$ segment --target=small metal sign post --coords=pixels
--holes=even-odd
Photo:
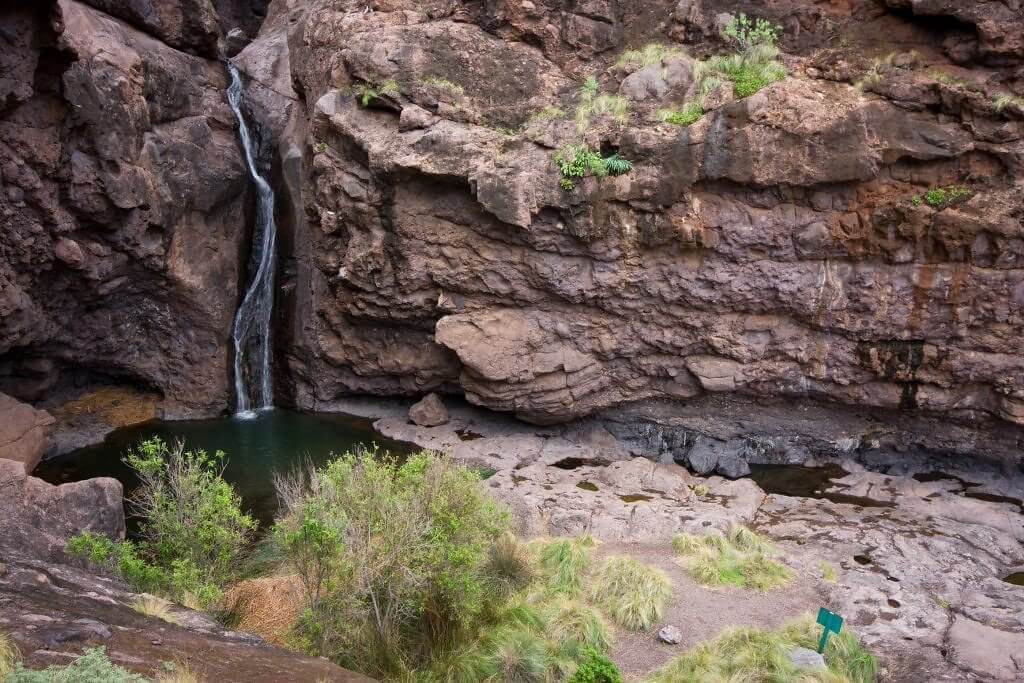
[[[818,646],[818,653],[823,655],[829,637],[831,633],[839,634],[841,630],[843,622],[843,618],[836,614],[825,608],[820,608],[817,617],[817,623],[823,627],[823,631]]]

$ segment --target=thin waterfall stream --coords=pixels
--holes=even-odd
[[[259,259],[255,272],[235,315],[232,334],[234,346],[234,377],[236,396],[236,417],[252,417],[256,411],[273,408],[273,398],[270,360],[271,354],[270,326],[273,303],[276,260],[276,227],[274,219],[274,196],[272,188],[256,167],[251,136],[240,107],[243,91],[241,76],[235,65],[228,62],[228,69],[232,78],[228,91],[228,101],[238,121],[240,139],[244,150],[246,163],[257,192],[257,210],[253,236],[253,259]]]

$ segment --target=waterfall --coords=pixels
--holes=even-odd
[[[238,69],[229,62],[228,67],[231,77],[228,100],[238,122],[240,139],[244,149],[246,165],[257,192],[257,212],[253,235],[253,262],[258,259],[255,272],[235,315],[232,335],[234,346],[234,378],[236,394],[236,416],[252,417],[255,410],[270,409],[273,405],[270,359],[270,325],[274,293],[276,228],[274,220],[274,194],[269,184],[256,168],[250,133],[240,109],[243,87]]]

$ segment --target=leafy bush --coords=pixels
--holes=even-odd
[[[220,599],[223,588],[237,577],[243,557],[257,523],[241,511],[241,498],[223,478],[224,454],[186,451],[182,442],[170,449],[161,439],[151,439],[129,452],[124,461],[139,474],[141,484],[128,500],[130,509],[142,518],[140,543],[115,542],[108,538],[85,532],[71,539],[66,548],[70,554],[85,558],[119,575],[139,591],[167,595],[189,606],[208,607]]]
[[[659,121],[681,126],[688,126],[697,121],[702,117],[704,113],[703,106],[699,100],[687,103],[681,110],[663,109],[657,111],[656,116]]]
[[[5,683],[147,683],[148,679],[114,664],[107,656],[104,647],[90,648],[69,664],[62,666],[51,666],[44,670],[37,671],[24,668],[19,662],[5,680]]]
[[[356,83],[350,90],[351,94],[357,97],[360,103],[363,107],[367,107],[374,100],[381,97],[387,96],[391,97],[399,95],[401,91],[397,82],[391,78],[376,85],[368,82]]]
[[[772,559],[775,550],[766,540],[746,528],[738,526],[733,528],[727,537],[716,533],[703,536],[680,534],[673,539],[673,546],[677,553],[686,556],[686,565],[691,576],[700,583],[713,586],[727,585],[753,588],[764,591],[786,584],[790,577],[789,571],[781,564]]]
[[[736,97],[746,97],[755,93],[764,87],[787,76],[789,72],[777,60],[779,52],[776,42],[782,29],[763,19],[751,21],[744,13],[732,17],[723,31],[724,35],[732,40],[738,47],[738,52],[731,55],[718,55],[698,64],[697,76],[702,92],[707,92],[703,82],[706,78],[716,76],[732,82]]]
[[[622,683],[621,673],[614,663],[594,648],[587,648],[586,657],[569,680],[569,683]]]
[[[974,192],[969,188],[962,186],[955,185],[951,186],[930,189],[922,195],[914,196],[911,201],[916,207],[925,204],[935,209],[941,209],[951,205],[961,200],[973,196]]]
[[[685,51],[681,49],[668,47],[659,43],[649,43],[640,49],[628,50],[622,54],[615,64],[617,66],[633,70],[661,63],[665,60],[685,55]]]
[[[554,160],[561,173],[562,177],[560,184],[563,189],[569,190],[573,189],[575,180],[588,176],[602,178],[611,175],[621,175],[629,172],[632,168],[632,163],[616,154],[604,158],[596,151],[583,144],[571,144],[563,147],[555,153]]]
[[[607,559],[594,578],[591,597],[617,624],[632,631],[646,630],[661,618],[665,604],[672,591],[672,586],[667,576],[662,571],[642,564],[631,558],[622,556]]]
[[[488,613],[493,583],[486,573],[491,546],[508,527],[508,513],[485,494],[477,473],[431,453],[416,454],[400,465],[392,458],[371,450],[346,454],[313,474],[300,497],[292,495],[285,515],[274,527],[289,562],[301,576],[309,605],[299,625],[300,635],[314,652],[375,675],[390,675],[427,666],[432,658],[444,656],[455,645],[473,637]]]
[[[700,645],[670,662],[651,677],[648,683],[676,683],[680,681],[730,680],[771,681],[820,681],[824,683],[873,683],[877,678],[877,660],[863,648],[855,635],[848,629],[830,639],[825,652],[827,670],[820,672],[796,670],[788,655],[796,647],[816,648],[820,630],[810,618],[804,618],[787,625],[778,631],[766,631],[748,628],[740,628],[727,631],[714,640]]]

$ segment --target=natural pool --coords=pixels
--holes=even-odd
[[[121,460],[125,452],[145,439],[159,437],[169,443],[183,439],[187,448],[226,452],[227,457],[226,479],[233,484],[242,497],[246,508],[264,524],[271,522],[277,509],[277,500],[273,485],[273,473],[289,471],[306,460],[319,464],[358,445],[376,444],[382,449],[397,455],[407,454],[416,448],[410,444],[387,439],[373,429],[371,420],[342,414],[305,413],[277,409],[263,412],[250,419],[224,418],[182,421],[154,421],[114,431],[103,442],[42,463],[36,468],[35,475],[56,484],[102,476],[114,477],[124,483],[126,494],[138,483],[133,473]]]

